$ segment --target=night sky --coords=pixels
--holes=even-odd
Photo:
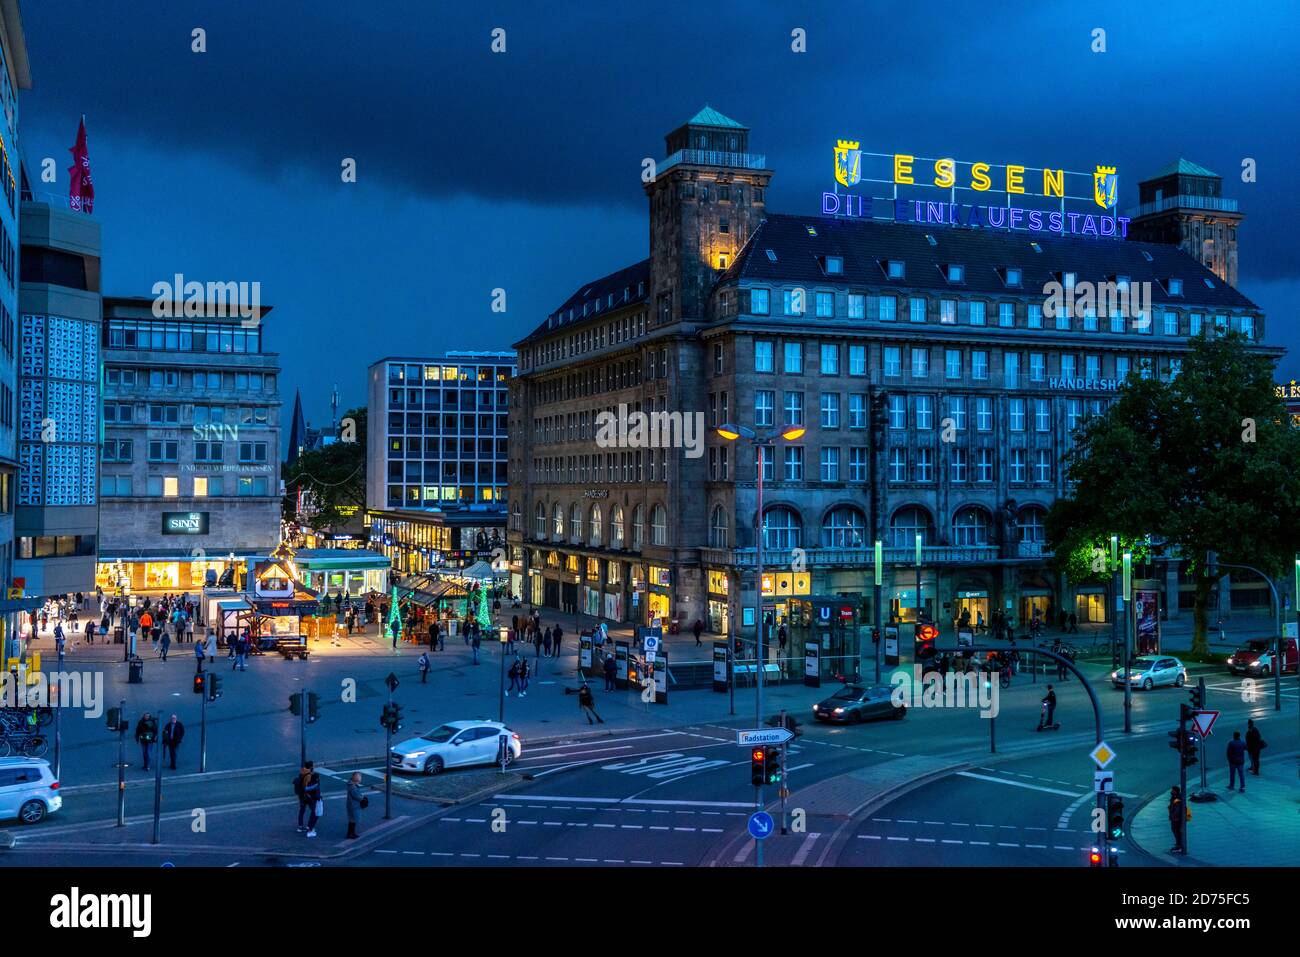
[[[771,211],[813,213],[830,182],[833,141],[851,135],[866,150],[1084,170],[1105,162],[1120,169],[1120,211],[1137,204],[1137,181],[1180,155],[1218,172],[1247,215],[1240,234],[1240,289],[1268,313],[1268,341],[1290,347],[1279,378],[1300,377],[1300,260],[1297,250],[1297,7],[1288,3],[862,3],[454,3],[437,0],[326,2],[299,0],[23,0],[34,88],[21,99],[22,153],[33,187],[66,195],[70,147],[84,111],[103,237],[104,292],[111,295],[149,295],[152,284],[181,271],[187,279],[261,282],[269,345],[281,354],[286,415],[300,387],[309,421],[327,420],[330,388],[337,383],[344,407],[365,402],[365,366],[383,355],[510,347],[582,283],[647,256],[648,224],[640,174],[643,157],[663,158],[663,135],[707,104],[751,127],[751,147],[776,171],[766,203]],[[47,155],[59,164],[56,185],[35,182]],[[357,183],[340,182],[344,157],[357,160]],[[190,52],[194,27],[207,31],[207,53]],[[1257,160],[1258,182],[1240,181],[1245,157]],[[505,29],[507,53],[491,53],[491,31]],[[496,286],[508,293],[506,314],[489,309]],[[790,51],[795,27],[807,32],[807,53]],[[1105,28],[1107,53],[1090,51],[1096,27]]]

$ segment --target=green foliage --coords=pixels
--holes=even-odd
[[[302,487],[304,500],[311,508],[305,522],[313,529],[322,530],[340,527],[347,524],[357,513],[365,509],[365,483],[367,412],[365,408],[348,410],[343,419],[352,419],[356,425],[356,441],[337,441],[324,447],[303,453],[293,465],[285,465],[285,494],[282,504],[282,513],[287,521],[297,521],[298,488]]]

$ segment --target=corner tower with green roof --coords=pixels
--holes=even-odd
[[[1139,184],[1140,205],[1130,213],[1129,239],[1177,245],[1232,287],[1237,286],[1237,230],[1243,217],[1236,200],[1222,196],[1222,176],[1184,158],[1179,158]]]

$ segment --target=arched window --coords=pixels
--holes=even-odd
[[[988,533],[989,529],[988,514],[985,510],[972,506],[961,508],[954,517],[953,524],[953,544],[959,546],[982,546],[988,544]]]
[[[713,509],[710,526],[710,547],[724,549],[729,547],[729,528],[726,510],[719,504]]]
[[[764,516],[764,548],[783,550],[800,547],[801,543],[802,522],[797,512],[785,506],[778,506],[767,510]]]
[[[569,532],[570,542],[574,544],[581,544],[582,538],[582,530],[583,522],[582,509],[581,505],[577,503],[573,503],[570,508],[570,523]]]
[[[602,543],[602,531],[603,533],[602,513],[599,504],[593,504],[589,514],[589,544],[593,547],[600,547]]]
[[[564,534],[564,509],[561,503],[556,503],[553,510],[553,523],[552,536],[553,540],[559,541],[563,540]]]
[[[1042,544],[1045,540],[1045,521],[1046,513],[1044,509],[1038,506],[1026,506],[1019,511],[1018,522],[1021,534],[1021,543]]]
[[[823,520],[821,534],[821,544],[825,547],[856,548],[864,547],[866,543],[866,520],[861,510],[851,506],[840,506],[831,510]]]
[[[535,538],[540,539],[545,539],[546,535],[546,509],[544,503],[538,502],[535,509]]]
[[[620,505],[616,504],[611,508],[610,517],[610,547],[620,549],[624,547],[624,536],[623,511]]]
[[[631,546],[633,550],[640,550],[643,545],[644,521],[644,505],[637,505],[634,509],[633,513],[631,539]]]
[[[655,505],[651,513],[651,544],[656,545],[666,545],[668,535],[666,509],[661,505]]]
[[[901,509],[892,516],[890,526],[892,547],[902,549],[913,549],[915,545],[915,536],[920,533],[923,546],[932,544],[933,530],[929,514],[922,508],[912,506]]]

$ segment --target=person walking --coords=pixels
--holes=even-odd
[[[417,665],[420,672],[422,684],[427,683],[427,679],[430,668],[430,660],[427,652],[422,652],[420,656],[417,660]]]
[[[1056,695],[1052,685],[1048,684],[1046,693],[1042,700],[1042,710],[1040,714],[1040,722],[1037,731],[1041,731],[1047,728],[1049,729],[1055,727],[1054,714],[1056,706]]]
[[[470,641],[473,653],[473,665],[480,665],[479,656],[479,652],[481,643],[481,639],[476,629]]]
[[[1250,760],[1250,772],[1258,776],[1260,767],[1260,753],[1267,744],[1263,739],[1253,719],[1248,719],[1248,728],[1245,738],[1246,750]]]
[[[165,630],[160,637],[159,648],[160,657],[163,662],[166,662],[168,653],[172,641],[170,634]]]
[[[1183,835],[1184,835],[1187,814],[1179,786],[1172,786],[1168,806],[1168,818],[1175,843],[1168,853],[1175,854],[1186,854]]]
[[[617,668],[614,656],[607,654],[604,661],[605,691],[612,691],[616,690],[616,672]]]
[[[149,772],[153,746],[158,738],[158,721],[149,712],[145,712],[139,720],[135,730],[135,739],[142,747],[143,771]]]
[[[1240,731],[1233,731],[1233,739],[1227,744],[1226,755],[1230,774],[1229,791],[1233,788],[1234,782],[1239,782],[1239,792],[1244,793],[1245,787],[1244,767],[1247,750],[1246,744],[1242,739]]]
[[[543,640],[541,632],[530,625],[531,640],[535,648],[535,658],[541,658],[543,647]]]
[[[396,652],[398,649],[398,643],[401,633],[401,624],[400,620],[396,620],[391,623],[392,641],[392,649]]]
[[[507,698],[512,691],[518,690],[519,669],[519,660],[517,657],[507,672],[510,679],[510,685],[504,693]]]
[[[304,817],[308,810],[306,795],[306,786],[314,767],[313,761],[306,761],[294,777],[293,784],[293,791],[298,800],[297,833],[304,833],[307,829],[304,825]]]
[[[185,732],[184,726],[179,720],[177,714],[172,714],[169,723],[163,728],[161,738],[164,761],[170,758],[170,770],[176,770],[177,751],[183,739]]]
[[[323,801],[321,795],[321,782],[319,773],[314,771],[314,763],[309,761],[304,768],[307,773],[303,782],[303,793],[302,798],[309,813],[306,833],[306,837],[313,838],[317,836],[316,825],[323,813]]]
[[[516,633],[514,629],[512,628],[507,629],[506,653],[511,654],[515,653],[514,643],[515,644]]]
[[[530,674],[529,663],[524,659],[517,659],[519,663],[519,697],[524,697],[527,695],[528,681]]]
[[[693,634],[694,634],[696,647],[702,646],[701,636],[704,629],[702,621],[697,618],[692,627]]]
[[[232,666],[232,671],[237,669],[241,671],[246,671],[246,666],[245,662],[248,649],[248,636],[246,630],[238,635],[233,641],[234,656]]]
[[[354,772],[348,781],[346,805],[347,827],[346,839],[358,839],[357,829],[360,823],[361,813],[368,805],[368,798],[363,793],[362,789],[360,772]]]
[[[190,643],[195,642],[194,631],[194,617],[192,613],[187,612],[185,619],[185,640]]]
[[[561,651],[561,645],[563,634],[563,630],[559,623],[554,626],[552,638],[552,652],[551,656],[556,658],[560,657]]]
[[[1072,612],[1068,615],[1069,627],[1069,634],[1078,634],[1077,619],[1077,614]]]
[[[594,698],[588,685],[585,680],[578,691],[578,701],[580,710],[587,718],[589,724],[597,723],[604,723],[604,721],[596,712],[594,708]],[[595,722],[591,719],[595,717]]]

